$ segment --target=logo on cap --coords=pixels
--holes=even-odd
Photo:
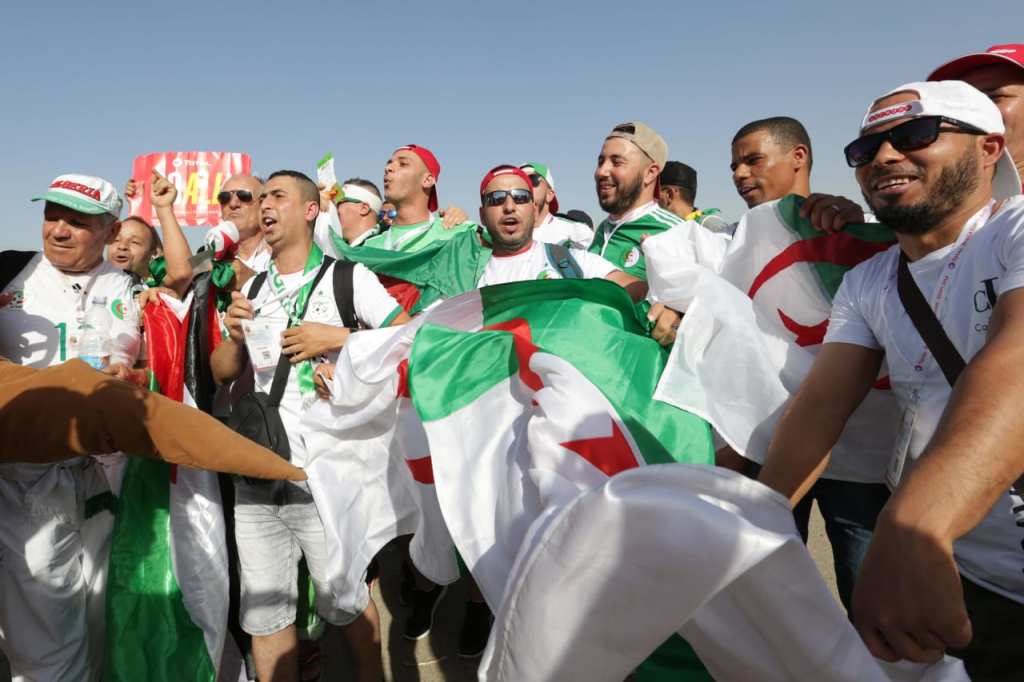
[[[100,201],[101,197],[99,189],[89,187],[83,184],[67,180],[57,179],[50,186],[51,189],[63,189],[73,191],[84,195],[91,198],[96,201]]]

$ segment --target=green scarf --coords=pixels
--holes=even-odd
[[[282,307],[288,315],[288,328],[301,323],[298,313],[304,312],[313,288],[313,279],[303,285],[296,294],[281,301]],[[314,380],[314,371],[311,359],[301,362],[297,368],[300,393],[304,396],[310,395],[315,391]],[[324,257],[322,250],[314,243],[309,254],[303,272],[304,276],[317,269],[322,265]],[[280,295],[284,290],[284,284],[275,264],[271,262],[267,274],[267,279],[275,294]]]

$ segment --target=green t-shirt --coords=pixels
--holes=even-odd
[[[595,232],[594,240],[589,250],[600,255],[626,273],[646,281],[646,268],[645,259],[640,245],[644,235],[652,236],[683,223],[681,218],[651,203],[633,215],[627,213],[624,221],[616,224],[608,218],[600,224]]]
[[[363,242],[363,246],[387,250],[407,252],[415,252],[436,241],[445,241],[450,239],[461,232],[476,229],[476,224],[469,222],[458,224],[449,229],[443,228],[441,217],[433,217],[431,220],[417,224],[397,226],[393,225],[386,231]]]

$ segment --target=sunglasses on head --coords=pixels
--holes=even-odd
[[[249,203],[253,201],[253,193],[249,190],[225,190],[218,193],[217,198],[219,205],[227,205],[231,200],[232,195],[236,195],[241,203]]]
[[[885,131],[862,136],[847,145],[844,150],[846,160],[849,166],[855,168],[862,167],[873,161],[884,142],[888,141],[895,150],[902,152],[920,150],[934,143],[941,133],[947,132],[982,135],[987,133],[976,127],[945,116],[927,116],[914,119]],[[941,128],[943,123],[955,126],[954,128]]]
[[[502,206],[510,195],[514,203],[520,205],[529,203],[533,201],[533,194],[529,189],[516,188],[509,190],[496,190],[482,195],[482,199],[483,205],[489,207]]]

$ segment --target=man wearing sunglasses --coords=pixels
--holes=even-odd
[[[271,260],[271,252],[264,239],[260,226],[259,195],[262,190],[262,182],[256,177],[249,175],[235,175],[227,180],[217,198],[221,208],[221,219],[232,222],[238,229],[240,239],[237,254],[238,261],[254,273],[259,273],[266,270]]]
[[[1024,199],[1020,195],[1020,179],[1006,145],[1001,113],[984,94],[960,80],[905,84],[870,105],[857,139],[845,148],[867,202],[882,222],[894,229],[899,243],[848,272],[835,298],[824,346],[774,434],[760,480],[797,502],[813,483],[848,418],[872,386],[884,357],[902,418],[886,478],[894,493],[881,514],[853,594],[852,619],[873,654],[885,660],[935,661],[947,650],[964,659],[972,680],[1017,680],[1024,665],[1019,633],[1024,632],[1024,509],[1019,480],[1024,467],[1024,424],[1018,416],[1024,393],[1020,367],[1024,364]]]
[[[553,177],[550,170],[546,165],[535,162],[529,162],[519,167],[528,175],[532,185],[535,204],[537,208],[537,220],[533,235],[534,239],[541,242],[561,244],[581,249],[587,249],[593,240],[593,230],[587,226],[557,214],[559,205],[555,190]]]

